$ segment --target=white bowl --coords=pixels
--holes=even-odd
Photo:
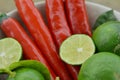
[[[88,15],[91,27],[92,26],[93,26],[95,22],[97,17],[104,12],[109,11],[107,10],[111,10],[111,8],[98,4],[90,2],[87,1],[86,4]],[[42,1],[35,3],[36,6],[42,14],[43,17],[46,22],[47,22],[46,18],[45,7],[45,1]],[[14,10],[8,13],[7,14],[7,15],[12,17],[16,19],[24,26],[24,25],[19,16],[17,10]],[[119,21],[120,19],[120,13],[119,12],[114,10],[115,14],[115,16],[116,16]],[[1,39],[4,35],[0,30],[0,37]],[[2,78],[4,78],[4,74],[3,76],[0,76],[0,80],[3,79],[1,80],[6,80]]]
[[[101,14],[107,11],[113,9],[96,3],[86,1],[86,6],[87,10],[90,23],[91,26],[93,26],[95,22],[97,17]],[[41,1],[34,4],[36,5],[36,6],[42,14],[45,21],[46,21],[46,17],[45,8],[45,1]],[[14,10],[12,11],[8,13],[6,13],[10,16],[14,17],[20,21],[17,11],[18,10]],[[115,15],[118,19],[119,21],[120,19],[120,12],[114,10],[115,14]]]
[[[96,3],[86,1],[86,6],[88,14],[89,20],[91,27],[93,26],[98,16],[103,13],[107,11],[113,9]],[[45,1],[42,1],[35,3],[36,6],[41,13],[46,23],[47,23],[45,9]],[[9,16],[13,17],[19,21],[22,25],[23,27],[24,25],[19,16],[17,10],[14,10],[6,14]],[[120,12],[114,10],[115,16],[116,16],[119,21],[120,19]],[[3,32],[0,30],[0,38],[3,38],[4,36]]]
[[[91,27],[93,26],[95,22],[97,17],[101,14],[107,11],[113,9],[102,5],[91,2],[86,1],[86,6],[88,14],[89,20]],[[46,23],[47,23],[45,9],[45,1],[42,1],[35,3],[36,6],[41,13]],[[7,14],[7,15],[15,18],[16,19],[24,26],[23,22],[21,20],[17,11],[18,10],[14,10],[8,13]],[[114,10],[115,16],[116,16],[119,21],[120,19],[120,12]],[[4,35],[2,31],[0,29],[0,38],[4,37]]]

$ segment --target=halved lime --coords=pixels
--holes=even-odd
[[[91,57],[85,61],[82,65],[81,69],[79,73],[79,77],[78,80],[120,80],[120,57],[112,53],[106,52],[100,52],[96,54]]]
[[[77,65],[81,64],[94,54],[95,50],[95,47],[93,42],[91,38],[92,37],[87,36],[89,35],[81,34],[75,34],[77,35],[73,35],[65,40],[62,44],[60,48],[60,56],[62,60],[69,64],[76,65]]]
[[[22,48],[18,41],[14,40],[16,39],[10,38],[3,38],[5,39],[1,39],[0,42],[0,69],[4,69],[8,67],[11,63],[16,62],[17,62],[21,59],[22,53]]]

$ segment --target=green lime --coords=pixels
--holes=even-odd
[[[43,76],[45,80],[50,80],[51,78],[50,79],[50,74],[48,70],[43,64],[38,61],[34,60],[21,60],[21,61],[13,63],[9,66],[9,70],[16,71],[14,70],[21,68],[19,69],[24,68],[30,68],[35,70],[42,74],[42,76]],[[9,75],[12,76],[14,76],[14,74]],[[26,80],[26,79],[25,78],[25,80]],[[29,80],[30,80],[30,79],[29,78]],[[35,79],[34,78],[34,80],[35,80]]]
[[[0,69],[4,69],[8,67],[11,63],[16,62],[17,62],[21,59],[22,53],[22,48],[18,41],[12,38],[3,38],[5,39],[1,39],[0,42]]]
[[[101,52],[99,53],[94,55],[88,59],[82,64],[81,69],[79,73],[79,75],[78,80],[120,80],[120,57],[112,53],[106,52]]]
[[[87,36],[89,35],[81,34],[75,34],[77,35],[73,35],[66,39],[62,44],[60,48],[60,56],[62,60],[69,64],[76,65],[82,64],[83,62],[93,55],[95,51],[95,47],[93,42],[91,38],[92,37]]]
[[[93,33],[93,39],[97,48],[98,51],[103,52],[103,51],[108,52],[117,53],[115,54],[120,55],[120,22],[112,21],[113,22],[109,22],[105,23],[97,28]]]
[[[40,72],[36,70],[31,68],[18,68],[20,69],[16,69],[15,72],[16,73],[14,78],[10,77],[6,80],[45,80],[41,73],[38,73]]]

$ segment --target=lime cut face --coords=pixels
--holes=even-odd
[[[60,48],[60,56],[62,60],[69,64],[76,65],[77,65],[81,64],[94,54],[95,50],[95,47],[93,42],[91,38],[88,36],[84,34],[75,34],[77,35],[73,35],[65,40],[62,44]]]
[[[14,40],[16,39],[10,38],[3,38],[5,39],[1,39],[0,42],[0,69],[4,69],[8,67],[11,63],[16,62],[17,62],[21,59],[22,53],[22,48],[18,41]]]

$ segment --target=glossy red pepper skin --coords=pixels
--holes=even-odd
[[[56,48],[51,35],[47,27],[44,22],[42,17],[40,13],[34,5],[35,4],[31,1],[33,0],[15,0],[16,5],[19,13],[23,21],[26,25],[27,28],[31,34],[35,41],[42,53],[45,57],[46,59],[49,63],[53,70],[56,72],[57,76],[59,76],[61,80],[72,80],[71,77],[68,72],[67,69],[58,55]]]
[[[61,44],[67,37],[71,36],[71,33],[69,28],[68,25],[65,14],[63,5],[63,1],[61,0],[46,0],[46,13],[49,25],[48,27],[50,28],[50,32],[51,31],[53,36],[58,48],[59,48]]]
[[[37,61],[39,61],[46,66],[49,70],[51,74],[51,80],[55,80],[56,76],[52,69],[50,67],[48,63],[45,59],[40,51],[36,46],[34,43],[27,34],[23,28],[18,22],[19,21],[14,20],[16,19],[10,18],[6,18],[8,19],[3,20],[0,26],[3,31],[6,35],[6,36],[11,37],[17,40],[21,45],[23,49],[23,55],[25,59],[39,60]]]
[[[66,14],[69,24],[70,27],[73,34],[86,34],[90,36],[92,35],[91,30],[89,23],[86,9],[85,4],[85,0],[65,0],[65,4]]]
[[[63,41],[70,36],[71,36],[71,32],[68,26],[68,25],[65,14],[64,9],[63,1],[61,0],[46,0],[46,10],[47,18],[49,25],[50,26],[48,26],[51,32],[55,42],[56,42],[58,50],[59,50],[59,48]],[[73,80],[77,80],[77,76],[78,74],[76,70],[73,66],[66,64],[66,66],[69,70],[69,72],[73,78]]]

